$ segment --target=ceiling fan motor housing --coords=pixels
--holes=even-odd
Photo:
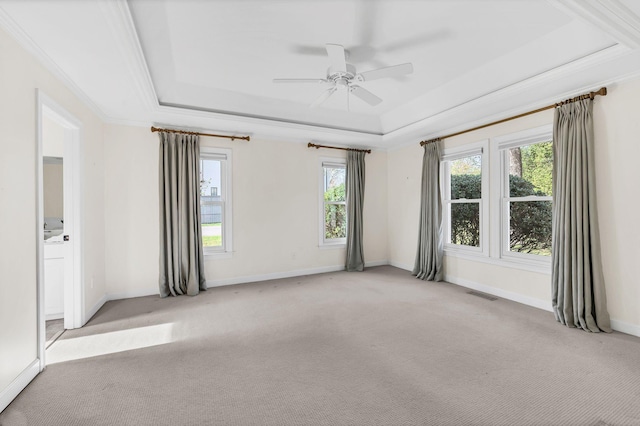
[[[334,81],[337,85],[339,81],[344,81],[349,82],[355,78],[356,72],[356,68],[351,64],[346,63],[346,71],[339,70],[335,70],[334,67],[329,67],[327,71],[327,80]]]

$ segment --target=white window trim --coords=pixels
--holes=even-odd
[[[320,159],[319,194],[319,248],[324,249],[331,249],[346,248],[346,238],[330,239],[325,239],[325,225],[324,221],[325,213],[324,206],[325,208],[324,195],[324,167],[346,168],[346,158],[326,157]]]
[[[507,172],[508,168],[506,152],[511,148],[553,140],[553,125],[546,125],[494,138],[491,141],[491,158],[492,164],[499,164],[499,169],[492,173],[491,186],[494,190],[491,198],[492,208],[499,214],[494,214],[491,219],[491,257],[499,261],[498,264],[549,274],[551,270],[551,257],[512,252],[508,250],[508,237],[509,233],[508,226],[509,215],[507,202],[510,198],[507,193],[509,186]],[[553,197],[541,197],[533,196],[531,200],[553,200]],[[519,196],[518,200],[525,200]]]
[[[200,151],[201,159],[222,159],[219,157],[224,156],[225,158],[221,172],[221,191],[224,196],[223,224],[222,228],[223,238],[223,244],[221,248],[203,247],[203,253],[206,258],[232,258],[233,248],[232,230],[233,232],[232,220],[232,150],[228,148],[221,148],[201,146]]]
[[[448,168],[445,162],[476,155],[481,155],[481,199],[478,201],[480,205],[480,247],[470,247],[448,243],[444,243],[444,251],[446,255],[468,258],[476,258],[480,257],[485,258],[489,256],[489,246],[490,246],[488,221],[489,215],[489,169],[490,165],[487,153],[489,145],[489,140],[485,139],[477,142],[454,148],[445,149],[442,154],[440,175],[443,209],[443,236],[445,241],[449,238],[450,232],[450,227],[449,212],[447,200],[450,187]]]

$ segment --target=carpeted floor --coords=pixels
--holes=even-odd
[[[196,297],[167,298],[149,297],[108,302],[83,329],[66,331],[47,353],[50,364],[0,416],[0,425],[514,425],[640,425],[640,339],[620,333],[592,334],[556,324],[552,314],[502,299],[492,301],[468,294],[466,289],[446,283],[423,282],[394,267],[376,267],[361,273],[332,273],[210,289]]]

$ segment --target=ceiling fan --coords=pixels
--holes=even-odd
[[[329,88],[322,93],[309,107],[315,107],[323,103],[334,93],[339,89],[345,89],[347,93],[347,104],[349,101],[349,94],[352,94],[372,106],[376,106],[383,100],[379,97],[355,83],[359,83],[384,78],[396,77],[412,73],[413,67],[412,63],[407,63],[375,69],[361,73],[357,73],[355,66],[346,62],[346,53],[343,45],[331,44],[326,44],[326,49],[331,65],[328,69],[326,78],[322,79],[294,78],[289,78],[273,79],[273,83],[325,83],[329,84]]]

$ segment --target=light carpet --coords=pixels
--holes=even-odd
[[[385,266],[358,273],[339,272],[215,288],[194,297],[166,298],[148,297],[108,302],[84,328],[65,332],[47,353],[51,363],[0,416],[0,425],[516,425],[640,425],[640,339],[620,333],[593,334],[559,325],[550,313],[502,299],[492,301],[468,294],[467,289],[450,284],[419,281],[403,270]]]

